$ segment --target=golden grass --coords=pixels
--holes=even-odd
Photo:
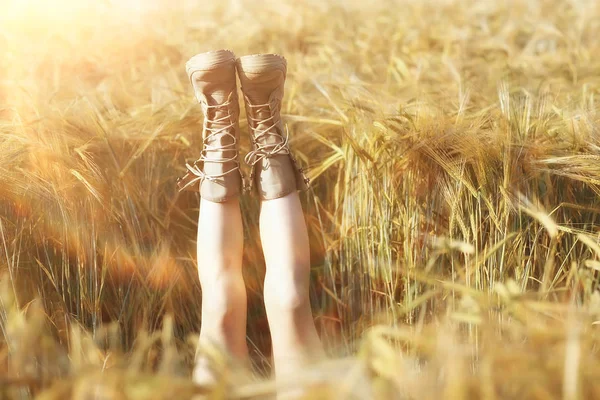
[[[193,258],[198,195],[176,193],[175,179],[184,171],[184,160],[198,157],[201,121],[182,67],[189,56],[202,51],[228,47],[239,55],[273,51],[288,58],[289,72],[284,109],[296,152],[314,179],[313,190],[302,197],[312,239],[314,315],[333,360],[297,378],[313,398],[499,399],[600,398],[599,318],[600,116],[600,3],[592,0],[474,1],[377,0],[372,2],[268,1],[259,3],[240,0],[198,5],[157,1],[139,11],[133,2],[79,3],[63,0],[57,3],[8,1],[0,18],[0,269],[4,274],[0,313],[0,398],[131,398],[183,398],[213,390],[208,397],[262,398],[274,392],[273,381],[237,385],[236,376],[224,374],[222,388],[194,387],[189,378],[195,335],[200,325],[199,287]],[[246,236],[245,263],[250,300],[249,339],[257,370],[269,373],[269,339],[260,290],[264,265],[257,236],[257,199],[243,198]]]

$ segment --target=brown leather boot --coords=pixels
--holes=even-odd
[[[188,171],[184,177],[178,180],[179,190],[200,190],[201,198],[215,202],[223,202],[239,195],[243,180],[239,165],[239,152],[238,148],[239,134],[239,107],[236,82],[236,56],[229,50],[220,50],[199,54],[193,57],[186,63],[186,70],[194,90],[197,99],[201,106],[204,115],[203,132],[203,149],[200,158],[191,165],[186,163]]]
[[[237,69],[244,97],[248,123],[251,133],[253,150],[246,155],[245,162],[251,166],[250,187],[255,184],[261,198],[265,200],[280,198],[296,190],[306,190],[310,182],[289,150],[287,129],[284,133],[280,113],[287,68],[286,60],[280,56],[272,54],[262,54],[240,57],[237,62]]]

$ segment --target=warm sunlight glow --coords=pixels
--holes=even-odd
[[[370,399],[600,399],[600,0],[0,0],[0,400],[245,398]],[[178,182],[192,169],[202,190],[179,190]],[[305,169],[312,182],[306,190],[296,165]]]
[[[150,7],[158,2],[156,1],[128,0],[82,0],[7,0],[3,6],[5,12],[5,16],[13,16],[16,14],[38,13],[50,16],[55,15],[61,15],[68,14],[74,10],[82,9],[99,6],[120,7],[127,9],[140,10],[145,7]]]
[[[47,26],[63,24],[62,29],[67,29],[71,28],[83,19],[87,18],[96,20],[101,19],[107,14],[107,10],[117,10],[132,17],[137,16],[147,10],[154,9],[160,1],[124,0],[86,0],[82,1],[76,0],[7,0],[3,5],[3,11],[0,15],[1,24],[25,29],[40,26]]]

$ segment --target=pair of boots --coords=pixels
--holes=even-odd
[[[242,190],[251,190],[256,187],[261,199],[268,200],[282,197],[296,190],[306,190],[310,182],[289,150],[287,129],[284,133],[280,113],[287,68],[286,60],[280,56],[272,54],[251,55],[238,58],[229,50],[220,50],[195,55],[186,63],[186,70],[204,114],[203,135],[203,149],[200,158],[192,164],[186,164],[187,174],[178,180],[179,190],[199,190],[203,199],[215,202],[224,202],[239,195]],[[236,72],[239,77],[244,98],[248,125],[251,135],[252,149],[243,160],[252,167],[248,184],[240,168],[239,155],[239,110]]]

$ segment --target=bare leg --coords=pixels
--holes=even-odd
[[[243,231],[239,200],[237,198],[221,203],[213,202],[202,199],[200,205],[197,242],[197,253],[199,276],[202,289],[202,321],[200,337],[200,344],[215,345],[235,360],[245,364],[248,354],[246,339],[247,297],[242,273]],[[199,357],[193,377],[197,383],[206,383],[214,379],[207,369],[205,360]]]
[[[308,233],[298,193],[294,192],[284,197],[272,200],[265,200],[261,203],[260,226],[261,239],[267,267],[264,288],[264,299],[272,337],[274,359],[277,376],[287,376],[323,354],[322,347],[313,321],[309,298],[310,256]]]

